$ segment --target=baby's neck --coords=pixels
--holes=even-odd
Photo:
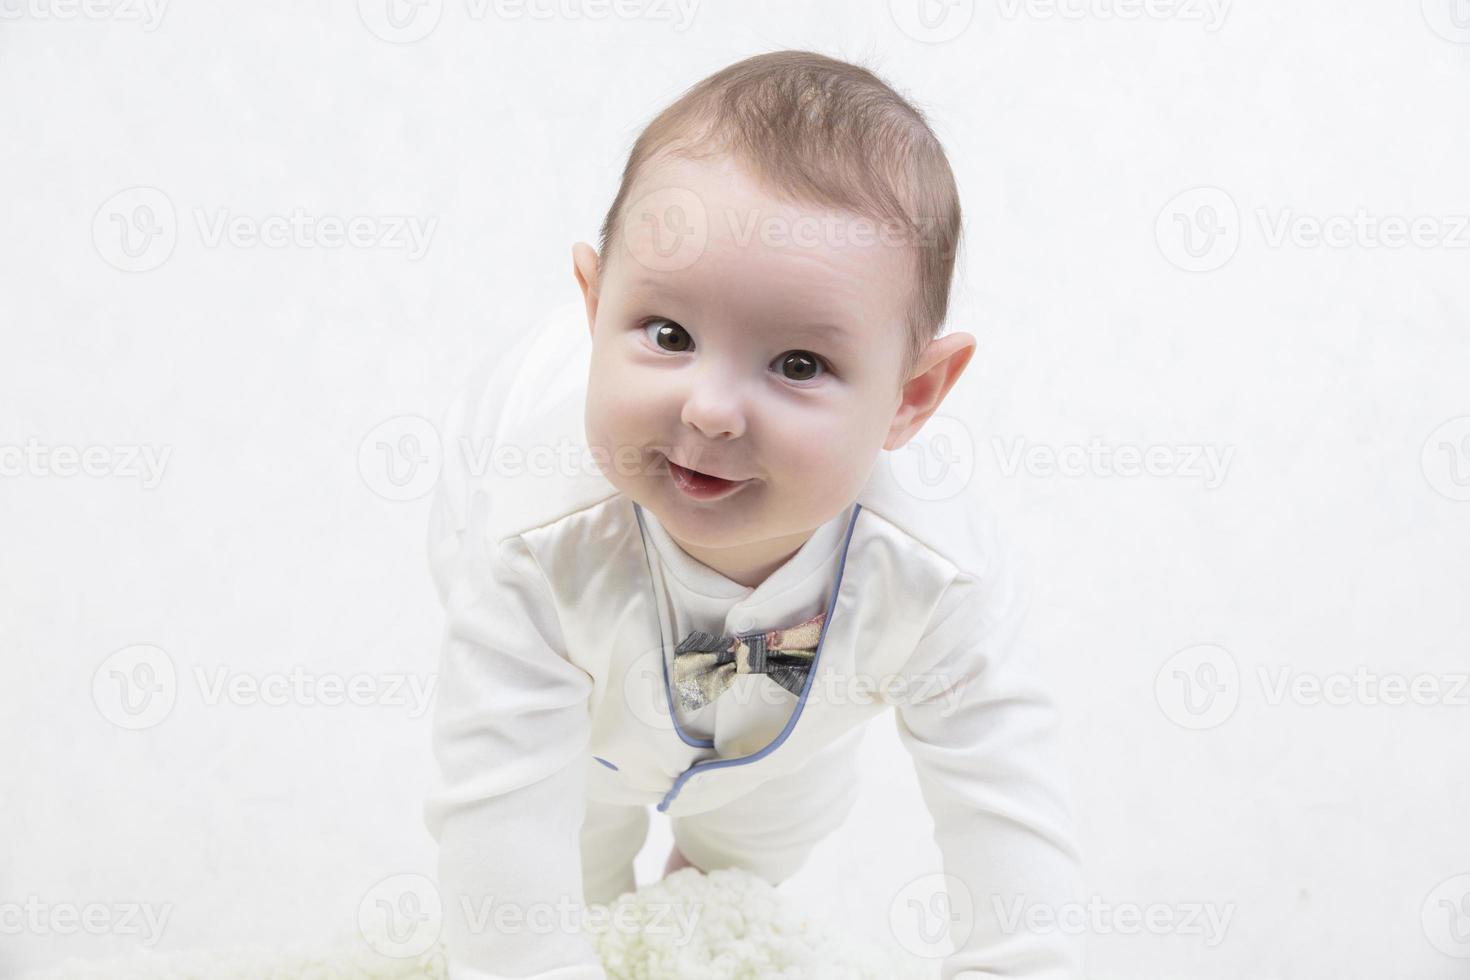
[[[673,538],[676,544],[691,557],[727,578],[749,588],[755,588],[794,555],[815,533],[813,529],[789,535],[754,542],[739,547],[714,549],[704,548]]]

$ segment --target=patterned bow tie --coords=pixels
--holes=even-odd
[[[815,655],[825,617],[825,611],[791,628],[723,636],[692,630],[677,646],[673,657],[674,683],[682,705],[688,710],[696,710],[713,701],[728,689],[737,674],[765,674],[792,694],[800,696]]]

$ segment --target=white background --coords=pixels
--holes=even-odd
[[[1023,552],[1035,595],[1030,631],[1066,717],[1064,735],[1089,886],[1103,911],[1161,906],[1177,925],[1161,934],[1096,925],[1087,938],[1094,979],[1463,978],[1470,955],[1469,707],[1453,685],[1470,667],[1470,302],[1470,188],[1470,25],[1464,0],[1063,3],[958,0],[927,33],[904,2],[703,2],[686,25],[661,4],[640,17],[533,16],[443,0],[395,35],[378,3],[171,4],[163,9],[0,2],[0,448],[0,719],[0,903],[172,905],[158,949],[306,941],[353,926],[360,898],[385,875],[434,867],[419,808],[430,777],[426,716],[409,705],[210,704],[198,678],[303,671],[345,678],[432,674],[442,620],[423,555],[428,499],[386,500],[358,448],[385,419],[439,416],[465,369],[576,295],[569,248],[594,237],[636,132],[686,86],[738,58],[788,46],[865,62],[927,112],[956,169],[967,221],[950,325],[977,334],[981,349],[943,412],[968,436],[960,450]],[[857,814],[783,890],[881,939],[901,888],[940,866],[914,779],[885,715],[864,743],[873,766]],[[426,249],[212,241],[221,217],[258,222],[299,209],[312,218],[433,221]],[[165,651],[178,676],[172,711],[149,728],[125,730],[93,696],[93,677],[113,653],[143,643]],[[0,972],[137,949],[138,935],[10,931],[0,939]],[[1325,680],[1362,669],[1371,678],[1429,676],[1442,704],[1383,704],[1354,687],[1343,705],[1273,692],[1279,677]],[[1057,473],[1043,459],[1095,441],[1104,449],[1162,447],[1163,471],[1129,476],[1098,461]],[[108,474],[67,476],[16,456],[24,446],[105,448]],[[149,221],[175,236],[127,257],[117,221]],[[156,486],[121,464],[132,446],[170,454]],[[1422,244],[1383,246],[1383,221],[1425,219]],[[1182,922],[1200,904],[1231,917],[1222,942]],[[670,838],[657,815],[639,878],[661,870]],[[1335,246],[1311,240],[1310,226],[1363,211]],[[1196,446],[1229,456],[1216,480],[1187,463]]]

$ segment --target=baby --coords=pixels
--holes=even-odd
[[[433,726],[441,779],[424,812],[437,843],[451,980],[605,978],[571,911],[631,889],[652,806],[669,817],[676,846],[666,867],[744,868],[776,884],[791,875],[847,814],[859,788],[855,750],[865,723],[890,708],[931,814],[952,903],[946,915],[954,947],[942,977],[1081,978],[1081,941],[1043,916],[1079,899],[1080,863],[1055,743],[1057,710],[1016,637],[1024,603],[981,502],[969,491],[934,501],[906,489],[880,452],[901,450],[939,407],[976,350],[973,336],[941,331],[961,226],[957,189],[943,149],[917,110],[866,69],[809,52],[782,51],[742,60],[695,85],[647,126],[634,145],[596,249],[579,242],[572,251],[581,296],[473,373],[445,416],[445,465],[431,515],[429,555],[447,617]]]

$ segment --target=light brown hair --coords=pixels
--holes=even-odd
[[[661,154],[694,159],[729,153],[768,192],[790,202],[835,209],[877,220],[887,229],[898,229],[903,243],[913,246],[916,260],[915,294],[907,316],[907,340],[900,378],[906,381],[924,347],[941,331],[947,312],[955,259],[961,233],[961,213],[955,181],[942,147],[920,110],[865,67],[808,51],[782,50],[742,59],[693,85],[645,127],[630,150],[617,194],[600,229],[599,254],[605,267],[633,186],[644,167]]]

